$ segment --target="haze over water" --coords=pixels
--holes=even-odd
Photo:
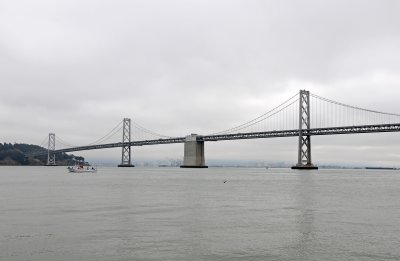
[[[0,167],[0,260],[234,260],[400,260],[400,171],[345,170],[294,171],[285,169],[210,168],[206,169],[150,168],[100,168],[97,174],[68,174],[65,167]]]

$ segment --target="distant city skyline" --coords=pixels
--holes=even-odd
[[[148,129],[170,136],[184,136],[191,133],[206,134],[236,126],[260,115],[276,106],[302,89],[307,89],[316,94],[345,103],[380,111],[400,113],[399,99],[400,95],[400,2],[394,0],[372,1],[216,1],[84,1],[17,1],[0,1],[0,142],[10,142],[40,144],[50,131],[71,144],[84,145],[100,138],[125,117],[131,118]],[[372,134],[313,137],[313,161],[317,164],[351,164],[400,166],[400,133]],[[297,141],[295,137],[274,139],[213,142],[205,143],[206,160],[236,160],[268,162],[297,162]],[[183,144],[158,146],[133,147],[134,161],[183,158]],[[120,148],[97,151],[76,152],[89,160],[120,161]]]

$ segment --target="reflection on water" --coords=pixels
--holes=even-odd
[[[295,254],[292,258],[299,260],[308,260],[310,255],[313,248],[314,236],[315,236],[314,221],[314,181],[313,177],[314,177],[316,171],[311,172],[307,171],[302,173],[301,175],[297,175],[297,181],[295,197],[296,201],[296,208],[298,209],[297,222],[296,220],[297,228],[299,234],[295,243],[292,248],[295,250]]]
[[[84,174],[66,173],[65,168],[23,167],[1,167],[0,172],[0,260],[327,260],[400,260],[400,222],[399,191],[400,175],[395,171],[330,170],[308,171],[294,171],[286,169],[273,169],[213,168],[200,170],[164,168],[147,169],[103,168],[96,173]]]

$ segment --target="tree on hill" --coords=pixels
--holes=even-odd
[[[42,152],[46,153],[47,149],[36,145],[22,144],[0,143],[0,165],[45,165],[47,162],[47,155],[45,154],[41,156],[27,157],[26,155],[33,152]],[[79,156],[69,155],[65,153],[60,153],[56,155],[56,160],[58,165],[73,165],[77,161],[84,161],[84,158]]]

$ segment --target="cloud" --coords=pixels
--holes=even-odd
[[[1,138],[5,141],[40,142],[49,131],[54,131],[72,143],[87,143],[102,136],[124,117],[130,117],[150,129],[173,136],[185,135],[193,132],[205,134],[232,127],[254,118],[279,104],[303,88],[319,95],[353,105],[391,112],[399,111],[397,104],[399,78],[400,39],[399,18],[400,3],[394,0],[376,1],[217,1],[72,1],[1,1],[0,7],[0,109]],[[217,157],[223,150],[240,145],[246,150],[251,150],[242,141],[234,145],[216,144],[216,154],[210,153],[210,157]],[[257,147],[248,154],[250,158],[265,150]],[[289,158],[292,153],[284,149],[281,158]],[[239,152],[229,157],[243,158]],[[340,155],[335,152],[333,156],[340,160]],[[337,139],[332,136],[322,142]],[[157,150],[164,151],[160,145]]]

